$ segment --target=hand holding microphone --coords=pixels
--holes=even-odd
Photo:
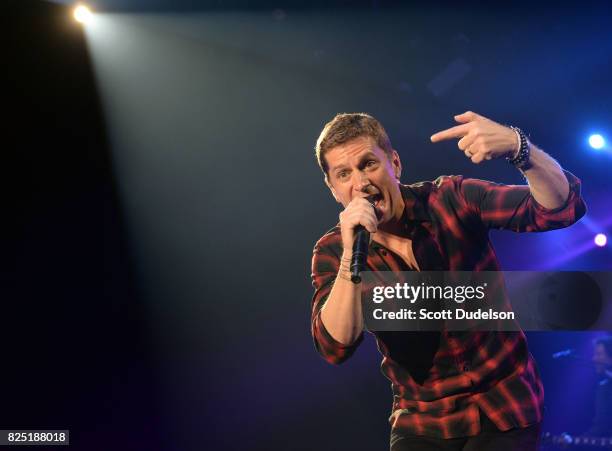
[[[361,282],[360,273],[365,269],[370,239],[370,234],[377,231],[378,220],[374,204],[375,193],[367,197],[360,197],[354,198],[340,215],[340,220],[342,239],[345,255],[347,255],[347,250],[352,248],[350,269],[351,273],[351,280],[356,284]],[[370,192],[375,190],[370,184]]]

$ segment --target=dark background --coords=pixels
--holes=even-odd
[[[383,122],[404,163],[404,184],[453,172],[508,183],[524,182],[503,160],[477,166],[469,164],[451,142],[434,146],[427,141],[432,132],[452,126],[452,116],[469,109],[503,123],[514,123],[531,133],[532,139],[582,179],[589,215],[573,228],[542,235],[492,234],[504,270],[610,270],[611,248],[584,248],[596,232],[609,232],[610,153],[589,151],[585,139],[593,131],[610,131],[612,45],[605,2],[485,8],[476,3],[401,6],[398,2],[172,2],[96,2],[119,25],[133,25],[138,34],[111,34],[112,48],[87,44],[82,27],[72,20],[70,6],[33,0],[5,2],[3,85],[4,134],[2,250],[2,345],[5,350],[1,376],[1,429],[70,429],[73,449],[304,449],[387,449],[391,390],[378,368],[380,357],[370,336],[351,360],[338,368],[328,365],[315,352],[310,335],[310,261],[313,243],[336,222],[339,210],[324,185],[314,159],[313,145],[323,124],[340,111],[369,111]],[[545,380],[547,411],[544,430],[580,432],[590,424],[595,377],[591,369],[551,360],[550,353],[570,347],[588,355],[594,333],[529,333],[529,342]]]

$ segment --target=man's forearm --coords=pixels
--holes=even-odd
[[[522,171],[528,182],[530,189],[532,195],[539,204],[548,209],[558,208],[564,204],[569,194],[569,184],[566,177],[563,172],[561,166],[550,156],[542,150],[531,144],[530,157],[531,168]]]
[[[339,272],[330,294],[327,300],[321,309],[321,320],[329,333],[335,340],[345,345],[350,345],[358,338],[363,329],[363,319],[361,301],[361,284],[355,284],[349,280],[350,275],[347,271],[342,278]],[[342,260],[350,259],[351,255],[350,253],[343,253]]]

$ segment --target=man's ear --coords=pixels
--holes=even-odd
[[[337,194],[335,190],[329,181],[327,174],[325,176],[325,183],[328,187],[332,193],[333,196],[336,201],[336,202],[341,203]]]
[[[402,166],[400,158],[398,152],[395,150],[392,151],[391,159],[391,163],[394,171],[395,177],[399,182],[400,179],[402,170]]]

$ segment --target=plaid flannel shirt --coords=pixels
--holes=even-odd
[[[528,351],[525,335],[521,332],[443,332],[430,369],[424,382],[418,383],[406,368],[392,356],[411,352],[402,348],[402,333],[398,332],[391,341],[382,333],[372,332],[382,355],[381,371],[391,382],[393,401],[389,423],[399,433],[440,438],[452,438],[476,435],[480,432],[479,408],[502,430],[527,426],[542,420],[544,392],[535,361]],[[549,210],[538,204],[526,185],[506,185],[460,176],[442,176],[433,181],[400,186],[405,205],[404,218],[406,226],[417,224],[425,228],[443,257],[445,270],[470,271],[497,271],[501,270],[488,234],[488,229],[503,229],[519,232],[539,232],[570,226],[585,214],[586,206],[580,194],[580,180],[568,171],[564,171],[570,186],[569,196],[561,207]],[[312,282],[315,290],[312,300],[311,329],[316,349],[328,363],[339,364],[350,358],[365,337],[363,331],[354,343],[346,345],[337,341],[329,334],[321,320],[320,311],[330,293],[338,272],[342,247],[340,229],[337,225],[318,240],[314,248],[312,263]],[[400,256],[376,242],[371,243],[366,268],[371,271],[411,271]],[[413,249],[420,270],[434,270],[418,239],[413,241]]]

